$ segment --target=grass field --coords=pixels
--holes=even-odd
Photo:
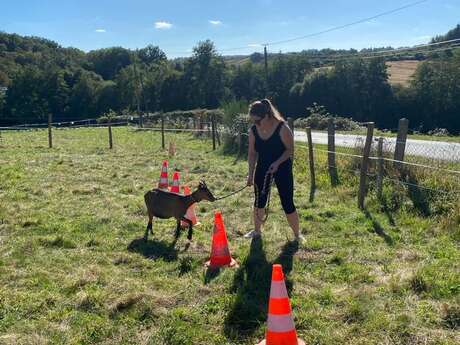
[[[107,150],[106,129],[55,130],[54,149],[48,150],[45,131],[5,133],[0,144],[0,344],[254,344],[264,336],[272,263],[282,263],[285,272],[298,333],[309,344],[460,344],[460,221],[457,210],[450,216],[421,217],[408,201],[395,212],[384,212],[372,195],[368,200],[365,213],[356,207],[356,178],[350,177],[333,189],[323,168],[318,175],[318,188],[314,203],[308,202],[309,188],[304,147],[297,147],[295,161],[296,201],[306,242],[299,245],[293,242],[276,193],[272,194],[271,213],[265,226],[263,240],[250,242],[241,236],[251,228],[251,192],[247,190],[236,196],[213,203],[200,203],[196,213],[202,225],[195,229],[193,242],[189,245],[184,233],[174,242],[174,220],[154,221],[154,233],[146,244],[142,239],[147,219],[142,195],[157,183],[162,160],[168,157],[160,148],[160,136],[149,132],[137,132],[124,128],[114,128],[114,150]],[[190,135],[176,135],[178,154],[169,164],[181,169],[182,181],[195,187],[202,177],[217,197],[245,185],[247,163],[211,150],[210,141],[192,139]],[[209,256],[213,216],[216,210],[222,211],[233,256],[240,262],[240,268],[208,273],[202,266]]]

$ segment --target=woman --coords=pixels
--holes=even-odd
[[[248,158],[249,170],[247,183],[248,187],[254,185],[255,196],[254,215],[254,219],[255,229],[246,234],[245,237],[250,238],[260,237],[261,233],[261,226],[265,217],[265,209],[269,185],[271,178],[274,178],[279,194],[282,206],[287,218],[287,220],[294,233],[296,240],[301,239],[299,228],[299,218],[293,200],[293,183],[292,160],[294,145],[293,134],[282,117],[268,99],[264,99],[250,104],[249,115],[254,124],[249,131],[249,139]],[[264,185],[267,185],[266,189],[266,193],[264,193]]]

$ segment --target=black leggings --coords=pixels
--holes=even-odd
[[[296,211],[296,208],[293,201],[293,189],[294,185],[292,167],[292,160],[290,159],[281,164],[274,176],[275,181],[278,191],[283,209],[286,214],[290,214]],[[264,208],[267,202],[268,188],[269,181],[267,177],[267,189],[266,193],[263,193],[265,176],[269,166],[258,163],[256,168],[254,182],[254,189],[256,197],[254,206],[258,208]]]

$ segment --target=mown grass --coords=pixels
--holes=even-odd
[[[457,214],[422,217],[408,200],[393,211],[385,210],[374,197],[368,198],[366,212],[356,208],[356,177],[341,175],[341,183],[332,189],[325,168],[318,171],[318,187],[314,202],[309,202],[309,183],[304,147],[298,146],[295,159],[296,201],[306,242],[298,246],[293,242],[276,193],[272,195],[271,213],[265,227],[262,241],[248,241],[241,236],[251,228],[251,192],[247,190],[238,195],[212,204],[203,202],[196,207],[201,226],[195,229],[193,242],[189,245],[184,234],[174,243],[174,220],[155,221],[153,235],[146,244],[141,240],[147,220],[142,194],[157,183],[161,161],[167,157],[167,151],[161,150],[159,134],[114,128],[114,150],[108,150],[106,129],[55,130],[55,149],[48,150],[46,131],[5,133],[0,147],[0,344],[254,344],[264,336],[272,262],[283,263],[299,335],[309,344],[458,344],[460,340],[459,318],[460,300],[460,220]],[[183,182],[195,186],[202,177],[218,197],[244,185],[247,168],[245,162],[211,151],[211,141],[193,139],[189,134],[167,137],[177,141],[178,154],[169,164],[181,170]],[[240,268],[208,273],[202,266],[209,256],[213,214],[217,209],[223,212],[232,254],[240,263]],[[326,157],[318,157],[320,168]]]

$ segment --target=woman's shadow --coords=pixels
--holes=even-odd
[[[224,327],[224,333],[227,338],[234,340],[247,337],[253,334],[267,319],[268,303],[271,283],[272,263],[268,262],[263,249],[263,241],[259,238],[254,238],[251,243],[249,255],[235,274],[233,282],[230,291],[237,294],[235,301],[225,320]],[[278,263],[282,265],[284,273],[287,274],[292,270],[293,258],[298,249],[298,242],[289,242],[284,245],[280,254],[273,263]],[[286,286],[289,294],[292,289],[292,283],[289,279],[285,278]]]

